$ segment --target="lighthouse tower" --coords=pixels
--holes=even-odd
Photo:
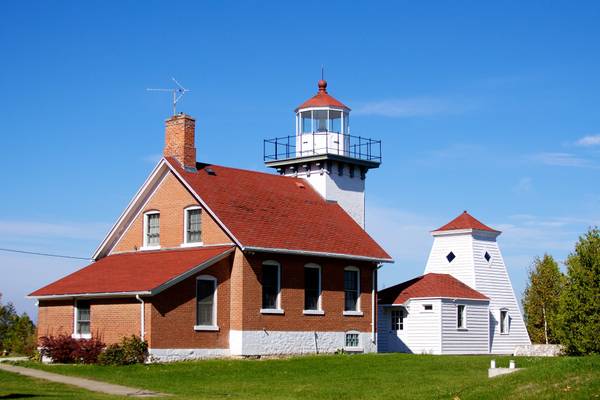
[[[264,161],[267,166],[274,168],[282,175],[305,178],[326,200],[335,201],[361,226],[365,228],[365,182],[367,171],[372,168],[378,168],[381,163],[381,141],[350,134],[350,108],[331,96],[327,91],[327,81],[319,80],[317,94],[296,108],[295,135],[264,140]]]

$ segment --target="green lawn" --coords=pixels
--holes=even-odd
[[[34,379],[11,373],[0,371],[0,399],[17,399],[38,398],[46,400],[59,399],[84,399],[88,400],[113,399],[117,399],[120,397],[101,395],[78,389],[65,385]]]
[[[156,365],[139,365],[120,367],[77,365],[54,365],[24,364],[55,372],[86,377],[173,394],[175,399],[218,398],[266,398],[284,399],[293,398],[326,399],[350,398],[369,399],[547,399],[563,398],[600,399],[600,357],[568,358],[516,358],[517,366],[527,368],[512,375],[491,379],[487,379],[487,369],[491,356],[436,356],[392,354],[355,355],[317,356],[267,360],[213,360]],[[507,366],[509,357],[495,357],[499,366]]]

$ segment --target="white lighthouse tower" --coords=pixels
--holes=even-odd
[[[327,81],[319,80],[317,94],[296,108],[296,135],[264,140],[264,159],[267,166],[275,168],[282,175],[302,177],[307,180],[326,200],[335,201],[361,226],[365,228],[365,180],[367,171],[372,168],[378,168],[381,163],[381,141],[350,134],[350,126],[349,122],[350,108],[327,93]]]

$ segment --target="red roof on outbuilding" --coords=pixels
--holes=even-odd
[[[412,298],[457,298],[481,300],[490,300],[486,296],[470,287],[452,276],[448,274],[430,273],[382,290],[378,294],[378,302],[381,304],[391,304],[400,305]]]
[[[336,203],[327,201],[303,179],[232,168],[215,165],[197,164],[198,171],[192,172],[186,170],[173,158],[167,158],[168,162],[198,196],[205,202],[208,207],[244,248],[273,249],[328,254],[391,261],[391,257]]]
[[[493,232],[500,232],[493,229],[476,219],[472,216],[466,211],[465,211],[456,218],[445,225],[441,227],[434,231],[448,231],[452,230],[473,229],[488,231]]]
[[[210,247],[187,249],[145,251],[116,254],[105,257],[67,276],[31,293],[31,297],[63,295],[134,292],[149,292],[194,270],[195,268],[204,264],[208,266],[221,259],[235,248],[232,246],[216,246]]]
[[[318,85],[319,89],[317,94],[296,108],[296,110],[313,107],[335,107],[350,110],[347,106],[342,103],[327,93],[326,86],[327,88],[327,82],[324,80],[319,80]]]

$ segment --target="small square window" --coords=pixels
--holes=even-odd
[[[490,262],[491,258],[491,255],[486,251],[484,255],[484,259],[485,258],[487,262]]]
[[[358,333],[347,333],[345,337],[345,347],[358,347],[359,345],[359,337]]]
[[[431,304],[425,304],[423,307],[425,311],[432,311],[433,309],[433,305]]]
[[[446,257],[449,263],[451,263],[456,257],[455,255],[452,251],[448,253]]]

